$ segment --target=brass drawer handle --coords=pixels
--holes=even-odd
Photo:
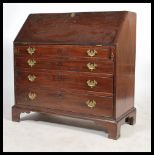
[[[31,60],[30,58],[27,62],[29,66],[33,67],[36,63],[37,62],[33,59]]]
[[[35,51],[36,49],[31,47],[30,46],[27,50],[30,55],[32,55]]]
[[[89,50],[91,49],[87,50],[87,52],[88,56],[92,57],[96,55],[97,53],[97,51],[95,50]]]
[[[88,100],[86,103],[88,107],[92,109],[93,108],[95,108],[96,104],[96,103],[93,99],[92,101]]]
[[[88,69],[92,71],[96,69],[97,65],[98,64],[92,63],[93,64],[89,63],[87,65]]]
[[[36,97],[37,96],[36,93],[29,92],[28,97],[30,98],[28,99],[34,100]]]
[[[88,86],[92,88],[96,86],[97,85],[97,81],[93,80],[94,81],[88,80],[87,82]]]
[[[29,81],[33,82],[36,78],[36,76],[34,75],[28,75],[28,77]]]

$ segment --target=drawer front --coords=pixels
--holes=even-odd
[[[95,58],[99,58],[104,59],[111,60],[112,56],[112,54],[110,48],[106,47],[87,46],[69,45],[35,45],[31,45],[31,47],[27,46],[17,46],[14,51],[16,56],[29,56],[34,57],[32,56],[43,57],[51,57],[55,58],[60,57],[80,57]]]
[[[113,93],[113,80],[112,78],[102,77],[90,75],[89,76],[87,75],[82,75],[69,73],[69,74],[65,72],[62,75],[62,80],[63,78],[62,85],[63,87],[68,88],[82,90],[80,89],[90,91],[103,92],[111,94]]]
[[[83,72],[98,73],[113,74],[114,65],[112,61],[105,61],[97,60],[93,58],[89,60],[75,60],[71,58],[69,59],[56,59],[38,58],[32,58],[26,57],[28,58],[22,57],[17,57],[15,63],[16,61],[16,67],[19,68],[28,68],[32,70],[39,69],[59,70],[74,71]]]
[[[113,99],[111,98],[102,97],[93,95],[89,95],[69,93],[62,90],[63,91],[54,90],[44,87],[45,88],[40,87],[32,88],[22,87],[18,87],[17,85],[16,90],[16,104],[22,104],[32,106],[37,106],[46,108],[50,108],[67,111],[71,111],[77,113],[87,115],[93,115],[100,116],[111,117],[113,112]]]
[[[66,88],[70,89],[92,91],[103,92],[108,93],[112,95],[113,91],[113,78],[107,77],[101,77],[96,75],[77,73],[79,74],[73,74],[73,72],[57,71],[51,71],[47,70],[46,72],[30,71],[19,71],[19,69],[16,73],[16,84],[29,85],[29,84],[34,86],[34,85],[38,86],[39,85],[45,85],[51,87]]]

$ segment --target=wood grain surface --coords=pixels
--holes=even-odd
[[[111,11],[113,12],[68,13],[40,14],[30,14],[14,41],[14,48],[15,104],[12,108],[12,121],[20,121],[20,114],[23,112],[28,112],[33,111],[48,114],[53,114],[78,118],[86,120],[93,121],[97,128],[100,127],[105,129],[108,133],[108,137],[114,139],[118,139],[120,135],[120,129],[122,124],[126,123],[130,125],[134,125],[136,121],[136,108],[134,108],[134,93],[135,71],[136,39],[136,13],[125,11]],[[29,54],[27,48],[35,48],[34,53]],[[95,64],[95,68],[91,71],[87,64]],[[32,67],[28,61],[32,61],[35,62]],[[92,82],[96,84],[91,89],[90,84]],[[29,80],[35,75],[34,81]],[[89,106],[92,102],[93,107]],[[35,96],[32,100],[32,98],[35,93]]]

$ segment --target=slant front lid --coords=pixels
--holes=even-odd
[[[113,44],[122,23],[125,17],[125,15],[129,12],[125,11],[120,11],[118,12],[102,12],[68,13],[61,13],[39,14],[30,14],[27,19],[16,38],[14,42],[16,44],[62,44],[73,45],[71,44],[78,45],[109,45]]]

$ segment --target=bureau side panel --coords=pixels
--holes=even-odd
[[[135,63],[136,43],[136,14],[134,13],[128,13],[125,18],[123,23],[119,34],[116,43],[116,80],[115,78],[116,86],[116,95],[115,116],[117,120],[121,115],[122,115],[132,108],[134,107],[134,91],[135,71]]]
[[[15,59],[16,55],[15,57],[16,50],[16,46],[14,44],[13,47],[13,54],[14,68],[14,98],[15,96],[14,100],[14,104],[16,104],[16,57]]]

